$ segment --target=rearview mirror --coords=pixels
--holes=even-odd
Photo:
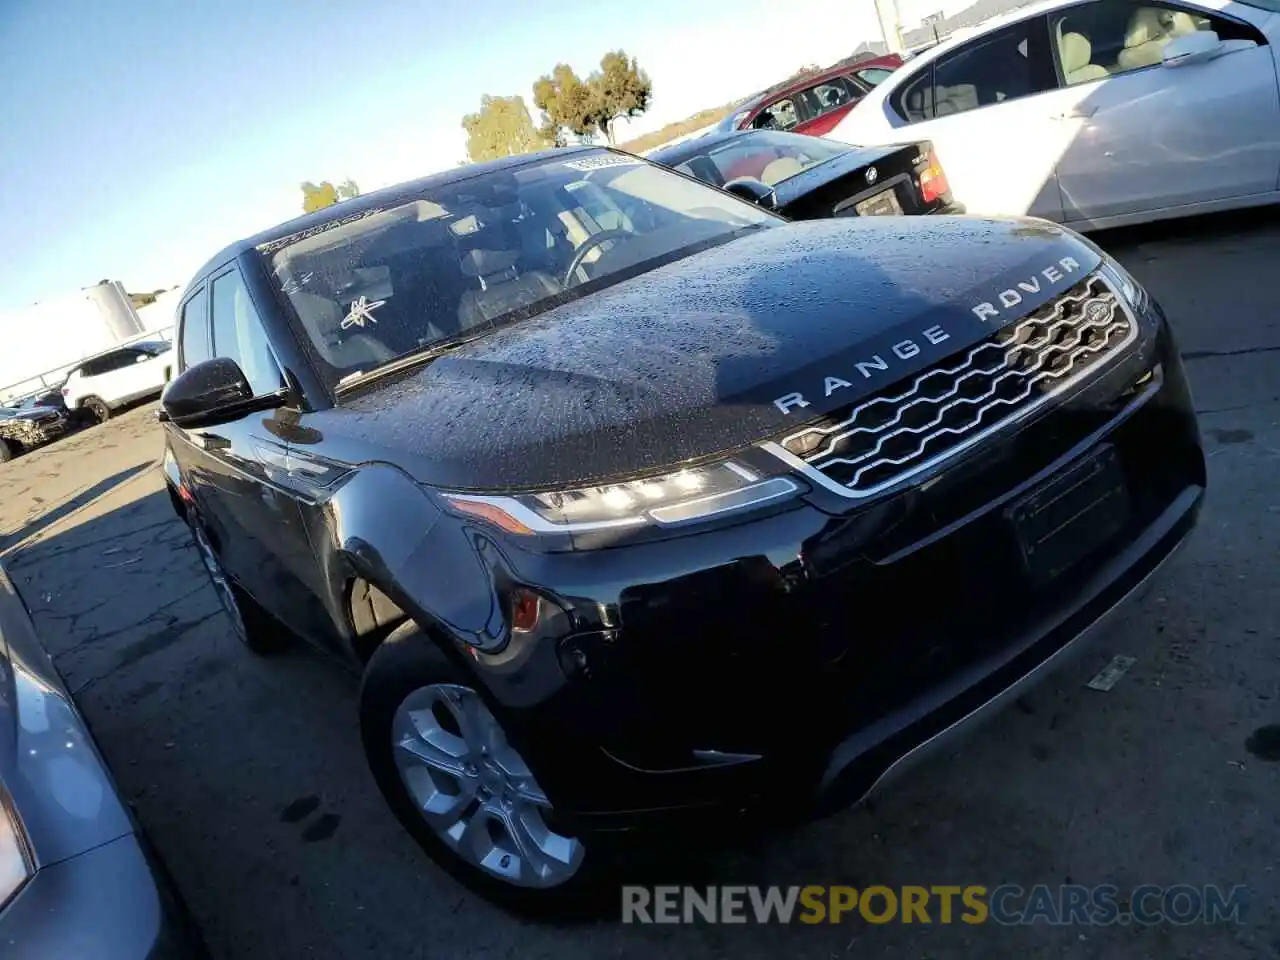
[[[1214,31],[1197,31],[1178,36],[1169,40],[1162,49],[1162,62],[1165,67],[1176,67],[1210,60],[1222,53],[1223,43]]]
[[[723,189],[739,197],[769,210],[774,210],[776,206],[776,195],[773,189],[760,180],[749,177],[742,177],[731,180],[724,184]]]
[[[236,419],[254,410],[282,406],[286,399],[283,391],[256,398],[242,370],[234,360],[227,358],[215,358],[192,366],[170,381],[162,393],[160,419],[185,427],[207,426]]]

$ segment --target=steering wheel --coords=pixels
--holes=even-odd
[[[627,240],[635,238],[635,234],[621,229],[607,229],[591,236],[576,250],[565,272],[561,285],[566,288],[577,285],[573,278],[575,274],[581,266],[587,254],[609,240]]]

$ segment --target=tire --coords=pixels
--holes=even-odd
[[[103,401],[96,397],[89,397],[82,401],[81,406],[85,413],[89,423],[103,424],[112,417],[111,408]]]
[[[582,842],[556,833],[548,843],[560,856],[537,855],[551,876],[538,879],[535,860],[515,851],[526,849],[505,824],[520,826],[536,810],[537,824],[555,832],[554,814],[527,766],[506,740],[500,724],[476,690],[478,685],[461,667],[454,664],[412,620],[394,631],[372,656],[365,671],[360,694],[360,726],[366,757],[379,790],[404,828],[439,866],[470,890],[513,913],[532,918],[580,919],[600,914],[606,889],[602,857],[589,853]],[[496,725],[497,735],[483,754],[472,749],[477,738],[463,735],[463,723],[477,730],[476,709]],[[457,763],[459,774],[445,774],[399,744],[407,740],[422,750]],[[453,829],[470,820],[473,829],[458,841],[446,842],[443,824],[456,819]],[[436,742],[449,744],[432,750],[421,734],[421,723],[433,724]],[[429,804],[463,812],[437,814],[434,827],[424,811]],[[495,760],[519,772],[503,781]],[[457,692],[465,706],[445,702]],[[405,704],[417,704],[412,723]],[[504,870],[523,879],[505,879],[498,874]],[[532,840],[528,832],[520,830],[524,844]],[[441,787],[449,784],[458,788],[455,794]],[[479,853],[463,855],[470,838],[470,849]],[[453,718],[454,731],[445,729]]]
[[[288,631],[262,610],[253,599],[232,581],[222,568],[202,527],[194,515],[188,512],[187,519],[195,547],[221,605],[231,623],[233,635],[250,651],[261,656],[271,655],[289,645]]]
[[[13,441],[6,438],[0,438],[0,462],[6,462],[15,458],[20,454],[20,447]]]

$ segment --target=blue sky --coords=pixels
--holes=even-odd
[[[451,166],[464,158],[461,116],[476,109],[483,93],[528,95],[533,80],[562,60],[587,74],[605,51],[621,47],[637,57],[654,80],[653,108],[630,132],[642,132],[751,92],[810,62],[831,62],[878,33],[872,0],[809,0],[801,10],[769,0],[562,0],[534,5],[506,0],[367,0],[347,3],[289,0],[112,0],[0,0],[0,309],[15,308],[111,277],[137,291],[178,284],[222,245],[300,212],[299,181],[353,177],[365,191]],[[960,9],[964,1],[898,0],[906,27],[936,8]]]

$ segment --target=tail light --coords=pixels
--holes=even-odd
[[[922,199],[926,205],[934,203],[945,195],[949,193],[949,185],[945,173],[935,152],[929,151],[926,167],[919,172],[919,182]]]

